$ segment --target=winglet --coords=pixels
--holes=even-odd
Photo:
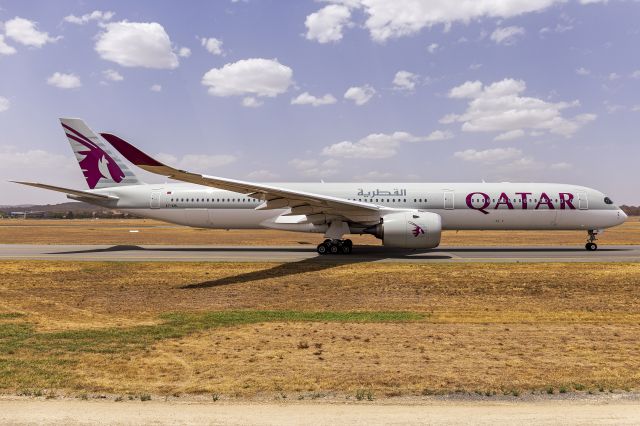
[[[166,167],[166,165],[162,164],[134,146],[115,135],[108,133],[101,133],[101,136],[106,140],[119,152],[128,160],[135,165],[144,168],[144,166],[159,167]]]

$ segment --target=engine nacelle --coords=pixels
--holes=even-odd
[[[422,249],[434,248],[439,245],[441,237],[441,218],[439,214],[424,212],[414,212],[409,211],[386,214],[383,218],[383,222],[379,224],[364,230],[365,233],[372,234],[383,240],[383,245],[387,247]]]

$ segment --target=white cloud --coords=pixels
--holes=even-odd
[[[251,95],[261,97],[273,97],[286,92],[292,83],[293,70],[274,59],[252,58],[229,63],[220,68],[214,68],[205,73],[202,79],[202,84],[208,87],[208,93],[215,96]]]
[[[541,36],[551,32],[558,33],[563,33],[572,30],[574,27],[570,24],[565,24],[559,23],[554,27],[544,27],[539,30],[539,33]]]
[[[312,95],[307,92],[304,92],[291,100],[291,104],[298,105],[306,105],[319,106],[333,104],[337,102],[336,98],[330,94],[326,94],[321,97],[317,97]]]
[[[62,155],[38,149],[28,149],[23,151],[13,146],[0,146],[0,169],[3,177],[0,181],[0,193],[2,193],[2,204],[22,204],[33,203],[35,199],[37,203],[58,202],[68,201],[64,195],[39,189],[31,188],[8,182],[9,179],[30,181],[49,182],[55,179],[55,184],[66,187],[82,187],[84,181],[76,160],[72,154]]]
[[[427,141],[438,141],[452,139],[454,136],[452,132],[447,130],[444,131],[440,130],[436,130],[429,134],[425,139]]]
[[[85,14],[81,16],[69,15],[63,18],[65,22],[81,25],[83,25],[91,21],[105,22],[111,20],[115,14],[114,12],[110,11],[104,11],[96,10],[88,14]]]
[[[380,181],[387,180],[393,176],[392,173],[386,172],[374,171],[370,171],[361,175],[355,176],[355,180],[362,181]]]
[[[618,80],[620,77],[621,76],[617,73],[613,72],[609,74],[607,78],[611,81]]]
[[[401,70],[396,73],[393,81],[394,87],[396,90],[412,91],[414,90],[418,81],[419,77],[417,74],[412,73],[408,71]]]
[[[332,3],[337,3],[352,9],[356,8],[362,10],[367,18],[363,26],[368,29],[373,40],[379,42],[384,42],[389,39],[413,35],[426,28],[442,24],[446,30],[454,23],[460,22],[465,23],[483,18],[509,18],[528,13],[541,11],[555,4],[564,2],[566,0],[522,0],[518,1],[494,0],[393,0],[333,0]]]
[[[462,151],[455,152],[453,157],[470,162],[478,162],[488,164],[502,162],[515,159],[522,156],[522,151],[515,148],[507,147],[509,148],[497,148],[478,151],[474,149],[469,149]]]
[[[216,38],[210,37],[212,38],[201,38],[201,45],[210,53],[214,55],[222,55],[223,53],[222,47],[223,43],[222,41]]]
[[[522,137],[526,134],[525,133],[522,129],[517,129],[509,131],[500,134],[493,139],[496,141],[508,141],[517,139]]]
[[[273,180],[278,178],[279,176],[278,174],[264,169],[259,169],[261,170],[256,170],[251,172],[247,175],[247,179],[252,180],[258,181]]]
[[[325,177],[334,175],[338,173],[337,167],[340,165],[339,161],[332,159],[328,159],[322,162],[315,159],[296,159],[289,160],[289,164],[304,176],[313,177]]]
[[[16,17],[4,23],[6,37],[7,37],[19,43],[27,46],[40,48],[46,44],[59,40],[62,37],[52,37],[46,32],[38,31],[36,22],[18,17]]]
[[[419,142],[428,140],[428,137],[418,137],[406,132],[399,131],[389,134],[378,133],[376,134],[371,134],[355,142],[345,141],[328,146],[323,149],[322,154],[328,156],[344,158],[360,158],[379,159],[391,157],[395,155],[400,144],[407,142]]]
[[[243,98],[242,103],[243,107],[255,108],[259,107],[263,105],[263,101],[261,101],[254,97],[251,96]]]
[[[159,161],[172,166],[183,170],[187,170],[195,172],[202,172],[211,171],[216,168],[225,166],[233,163],[237,160],[236,156],[223,154],[219,155],[193,154],[187,154],[180,158],[170,154],[160,153],[154,157]]]
[[[640,70],[636,70],[631,74],[631,78],[638,79],[640,79]]]
[[[451,89],[448,96],[451,98],[459,99],[466,98],[473,98],[477,96],[481,93],[482,89],[482,82],[478,81],[467,81],[461,85]]]
[[[588,75],[592,72],[591,71],[583,67],[579,67],[581,68],[576,69],[576,74],[584,76]]]
[[[114,62],[125,67],[139,67],[159,69],[173,69],[179,66],[179,59],[173,50],[171,41],[163,26],[158,23],[143,23],[123,21],[105,24],[105,30],[98,35],[95,49],[102,59]]]
[[[4,35],[0,34],[0,55],[12,55],[16,53],[17,51],[15,48],[9,45],[5,42]]]
[[[316,167],[318,163],[318,160],[312,159],[301,159],[295,158],[291,160],[288,163],[296,169],[301,170],[307,169],[309,168]]]
[[[10,102],[7,98],[0,96],[0,112],[2,112],[7,111],[10,107]]]
[[[550,165],[550,169],[555,170],[568,170],[574,167],[573,166],[573,165],[569,163],[565,162],[559,162]]]
[[[525,81],[510,79],[505,79],[485,86],[479,81],[467,82],[450,90],[449,97],[456,99],[468,99],[468,108],[463,114],[450,114],[445,117],[447,122],[462,122],[462,130],[468,132],[509,132],[521,129],[527,129],[545,131],[567,137],[571,136],[585,124],[597,118],[594,114],[581,114],[571,118],[567,118],[562,115],[563,110],[580,105],[578,101],[552,103],[538,98],[521,96],[526,89]]]
[[[604,101],[604,104],[605,108],[609,114],[613,114],[626,109],[625,106],[618,104],[614,104],[608,101]]]
[[[439,46],[438,43],[432,43],[427,47],[427,51],[431,54],[433,54],[438,50]]]
[[[103,75],[105,79],[116,82],[124,80],[124,77],[117,71],[112,69],[108,69],[103,71]]]
[[[62,89],[72,89],[81,87],[82,85],[80,78],[76,75],[72,73],[70,74],[56,72],[47,79],[47,84]]]
[[[336,42],[342,39],[343,35],[342,33],[344,26],[348,24],[351,16],[349,8],[343,5],[334,4],[326,6],[318,11],[307,16],[305,22],[307,29],[306,38],[310,40],[314,40],[320,43]]]
[[[178,51],[178,56],[185,58],[188,58],[191,54],[191,49],[187,47],[181,47]]]
[[[361,106],[365,104],[375,95],[376,91],[374,88],[369,85],[366,85],[358,87],[350,87],[345,93],[343,98],[354,101],[355,105]]]
[[[458,120],[459,116],[460,115],[454,114],[448,114],[444,116],[439,120],[439,123],[444,124],[450,124],[454,123]]]
[[[632,112],[640,112],[640,104],[636,105],[634,105],[631,109]]]
[[[162,86],[159,84],[153,84],[150,88],[151,91],[156,92],[161,92],[162,90]]]
[[[511,45],[515,44],[517,41],[517,39],[525,34],[525,29],[521,27],[515,26],[511,26],[507,27],[499,27],[494,30],[490,37],[490,39],[498,44]]]

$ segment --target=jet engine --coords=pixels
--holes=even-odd
[[[389,247],[402,248],[423,249],[434,248],[438,246],[441,238],[441,216],[435,213],[411,211],[397,212],[388,214],[383,217],[381,223],[365,229],[364,233],[371,234],[382,240],[384,246]]]

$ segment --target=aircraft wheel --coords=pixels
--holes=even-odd
[[[346,245],[347,245],[351,248],[353,245],[353,244],[352,240],[348,239],[344,240],[343,244]]]
[[[585,246],[586,250],[590,251],[594,251],[597,250],[597,244],[593,243],[587,243]]]
[[[341,246],[341,253],[344,254],[350,254],[352,250],[352,246],[349,244],[345,244]]]
[[[317,246],[317,251],[320,255],[324,255],[328,253],[328,249],[326,245],[327,244],[322,243]]]
[[[332,254],[337,254],[339,252],[339,248],[338,245],[334,244],[331,244],[329,248],[329,253]]]

